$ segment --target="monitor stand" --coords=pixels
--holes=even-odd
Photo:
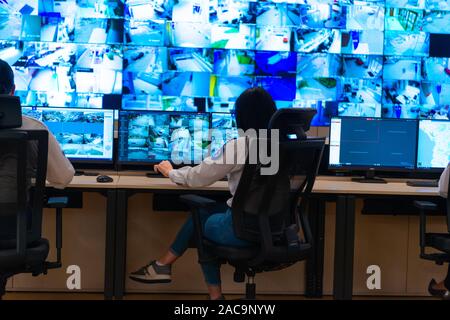
[[[381,178],[375,176],[375,171],[373,170],[367,170],[364,177],[357,177],[350,179],[354,182],[365,183],[371,183],[386,184],[387,182],[387,181]]]

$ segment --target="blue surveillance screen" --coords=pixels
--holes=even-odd
[[[278,108],[314,108],[318,111],[312,122],[312,126],[329,126],[333,117],[366,117],[399,120],[403,119],[450,120],[450,3],[439,0],[263,0],[9,0],[0,2],[0,57],[13,67],[18,95],[23,106],[108,109],[141,111],[211,113],[232,113],[236,99],[247,88],[261,86],[273,95]]]
[[[96,160],[104,162],[113,160],[114,120],[114,110],[101,110],[70,108],[39,108],[23,107],[22,111],[23,115],[36,119],[44,123],[55,136],[60,145],[62,150],[69,159],[83,161],[94,161]]]
[[[450,121],[434,120],[419,120],[418,145],[417,168],[422,169],[440,169],[445,168],[450,161]]]
[[[416,153],[417,121],[412,119],[396,120],[373,118],[349,117],[343,117],[341,118],[332,118],[330,132],[330,154],[329,161],[330,167],[381,168],[391,168],[414,169],[415,165]]]
[[[210,123],[209,114],[201,113],[169,113],[150,111],[121,111],[119,117],[119,162],[124,163],[155,163],[165,160],[170,160],[175,163],[179,163],[191,164],[201,162],[209,152],[209,133]]]

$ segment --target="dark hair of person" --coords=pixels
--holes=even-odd
[[[12,90],[14,86],[14,74],[12,69],[6,61],[0,59],[0,94],[9,94]]]
[[[235,105],[236,124],[239,129],[246,131],[249,129],[254,129],[258,131],[260,129],[268,129],[269,122],[274,113],[277,111],[275,102],[272,97],[267,91],[260,87],[246,89],[237,99]]]

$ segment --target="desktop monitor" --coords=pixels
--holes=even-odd
[[[417,169],[434,170],[441,170],[446,167],[450,160],[450,121],[440,120],[419,120],[418,140],[417,161]]]
[[[399,120],[372,118],[366,118],[346,117],[340,118],[336,117],[331,120],[330,135],[330,144],[329,167],[333,169],[345,168],[359,170],[411,170],[415,169],[416,153],[417,121],[408,119]]]
[[[168,160],[176,164],[186,164],[199,163],[209,153],[209,141],[208,130],[210,126],[210,118],[209,114],[203,113],[174,113],[150,111],[122,111],[119,115],[119,155],[118,159],[121,164],[140,164],[157,163],[163,160]]]
[[[42,108],[22,107],[22,114],[43,122],[55,136],[66,156],[73,162],[113,162],[114,121],[114,110],[104,110],[69,108]]]

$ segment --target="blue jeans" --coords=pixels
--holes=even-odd
[[[232,222],[232,216],[231,209],[229,209],[224,213],[211,213],[203,210],[199,212],[203,228],[204,237],[216,243],[228,246],[237,247],[249,246],[249,243],[237,238],[234,233]],[[171,246],[170,251],[175,255],[179,257],[186,251],[194,234],[194,228],[192,216],[190,216],[180,230]],[[217,286],[221,284],[220,273],[220,264],[216,261],[201,263],[202,270],[207,284]]]

